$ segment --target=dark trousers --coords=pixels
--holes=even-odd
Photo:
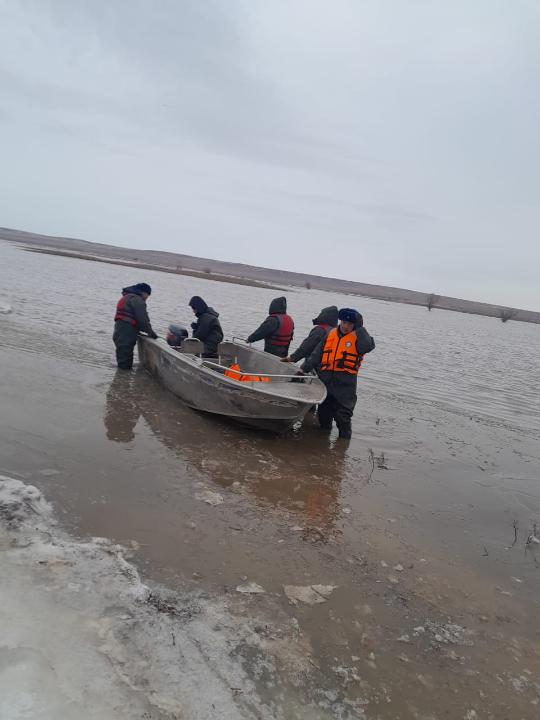
[[[134,350],[137,340],[138,333],[137,329],[127,322],[123,321],[116,321],[113,336],[113,341],[116,347],[116,354],[117,364],[119,368],[128,370],[132,369]]]
[[[335,419],[340,435],[346,435],[350,436],[351,430],[351,421],[353,414],[353,409],[344,405],[337,400],[333,395],[329,393],[323,403],[318,406],[318,420],[322,428],[330,429]]]

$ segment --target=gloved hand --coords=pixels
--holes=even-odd
[[[158,336],[153,330],[152,332],[147,335],[152,339],[157,339],[158,337]]]
[[[282,358],[281,357],[280,362],[284,362],[288,363],[292,362],[289,356],[286,357]]]

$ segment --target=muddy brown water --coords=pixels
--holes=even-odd
[[[282,628],[292,620],[309,667],[292,674],[285,664],[272,675],[257,674],[262,697],[287,717],[450,718],[537,718],[540,711],[539,649],[540,553],[526,543],[540,517],[540,329],[536,326],[381,302],[305,290],[286,290],[300,342],[320,308],[330,304],[358,306],[378,346],[363,366],[351,444],[321,432],[311,416],[300,430],[280,438],[256,432],[187,409],[143,371],[119,374],[113,364],[111,317],[121,286],[145,279],[155,288],[148,306],[157,331],[163,333],[169,321],[190,324],[187,300],[198,293],[221,312],[225,335],[245,336],[263,317],[276,292],[57,257],[36,255],[0,242],[3,273],[0,294],[0,472],[37,484],[54,503],[63,524],[77,534],[106,536],[135,547],[134,558],[145,577],[173,587],[237,598],[236,587],[247,580],[264,586],[266,594],[245,598],[245,617],[264,617]],[[283,585],[337,585],[330,599],[319,606],[291,605],[283,593]],[[207,490],[220,494],[224,502],[213,507],[198,499]],[[317,714],[300,714],[306,703],[315,703]]]

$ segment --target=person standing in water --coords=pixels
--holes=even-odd
[[[139,332],[144,332],[150,337],[156,339],[157,335],[152,328],[146,307],[146,303],[151,293],[151,287],[146,283],[139,283],[122,289],[122,296],[118,302],[116,309],[113,339],[116,349],[117,364],[120,369],[131,370],[133,365],[133,354]]]
[[[274,298],[270,304],[268,317],[264,321],[246,340],[251,343],[264,339],[264,351],[277,356],[283,358],[287,357],[290,345],[294,332],[294,321],[287,313],[287,302],[285,297]]]
[[[325,342],[320,344],[310,357],[306,360],[302,369],[306,372],[315,369],[327,389],[327,397],[318,407],[318,420],[322,429],[331,429],[334,419],[339,429],[339,438],[350,439],[352,432],[351,422],[357,399],[357,378],[364,356],[375,348],[375,341],[364,328],[362,315],[356,310],[349,308],[340,309],[338,316],[339,325],[328,333]]]

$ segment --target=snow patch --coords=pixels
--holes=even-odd
[[[204,490],[195,494],[195,498],[208,504],[214,506],[221,504],[224,502],[223,496],[220,494],[210,490]]]
[[[299,602],[311,605],[320,604],[326,602],[337,586],[316,584],[309,586],[299,586],[285,585],[284,590],[285,594],[292,604],[296,605]]]
[[[56,526],[52,509],[37,488],[0,475],[0,718],[43,720],[120,720],[146,717],[161,720],[183,717],[187,720],[278,718],[285,717],[280,708],[267,706],[258,696],[253,673],[247,673],[246,657],[255,654],[268,667],[289,666],[292,672],[306,672],[308,650],[298,642],[298,628],[280,628],[279,638],[256,633],[257,618],[252,624],[223,601],[151,588],[142,582],[136,568],[125,559],[123,548],[101,537],[79,542]]]
[[[26,485],[18,480],[0,476],[0,520],[9,528],[17,528],[35,514],[43,522],[46,518],[50,523],[52,514],[51,506],[46,502],[37,488],[31,485]]]
[[[265,593],[265,589],[261,586],[253,582],[248,582],[250,583],[245,583],[236,587],[236,591],[240,593],[249,594],[260,594]]]

